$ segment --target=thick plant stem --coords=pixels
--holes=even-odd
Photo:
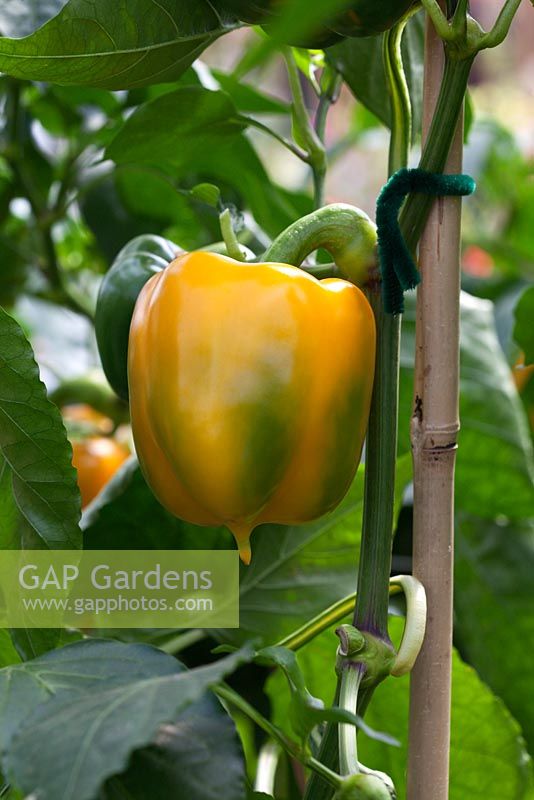
[[[414,469],[414,536],[413,573],[425,586],[428,602],[428,624],[424,643],[412,673],[407,794],[409,800],[448,800],[449,773],[453,574],[453,517],[454,471],[459,423],[458,411],[459,361],[459,305],[460,277],[459,264],[461,201],[456,198],[440,198],[432,208],[420,244],[420,261],[423,278],[417,298],[416,345],[414,404],[411,432]],[[443,46],[432,25],[427,24],[424,102],[424,134],[432,136],[431,120],[435,120],[435,110],[444,69]],[[445,172],[460,172],[462,164],[462,124],[449,119],[455,134],[445,166]]]
[[[430,124],[419,167],[430,172],[443,172],[446,164],[459,115],[462,109],[469,75],[474,57],[464,60],[456,60],[447,55],[445,62],[434,115]],[[405,240],[410,248],[415,250],[425,224],[433,199],[421,194],[414,194],[409,196],[400,214],[399,221]],[[443,47],[440,39],[436,44],[437,49],[442,55]]]
[[[368,295],[375,317],[377,332],[377,352],[373,393],[366,445],[365,493],[358,580],[358,593],[354,616],[354,627],[372,633],[389,643],[388,628],[389,581],[391,566],[391,538],[393,529],[395,470],[397,449],[400,319],[384,313],[379,283],[370,288]],[[402,63],[401,45],[405,22],[385,34],[383,53],[385,69],[388,79],[393,122],[390,142],[388,171],[390,175],[407,164],[411,134],[411,105]]]
[[[375,315],[377,330],[377,353],[371,413],[366,442],[366,463],[363,522],[358,581],[358,592],[353,624],[360,630],[370,632],[389,642],[387,630],[389,595],[389,579],[391,567],[391,538],[393,526],[393,495],[397,442],[398,376],[399,362],[400,319],[384,313],[380,291],[373,291],[367,294]]]

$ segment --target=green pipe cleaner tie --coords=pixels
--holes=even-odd
[[[403,292],[416,287],[421,282],[421,277],[402,235],[398,220],[399,211],[407,195],[411,193],[420,193],[433,196],[466,196],[472,194],[476,187],[475,181],[468,175],[459,174],[449,175],[432,173],[421,169],[408,169],[404,168],[394,173],[382,189],[377,201],[376,214],[379,259],[382,282],[382,293],[385,312],[396,315],[404,312],[404,303]]]

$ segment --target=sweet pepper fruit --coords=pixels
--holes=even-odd
[[[142,287],[153,275],[166,267],[177,255],[179,248],[173,243],[159,236],[151,235],[142,235],[132,240],[120,251],[110,269],[104,277],[100,287],[95,316],[95,331],[103,369],[110,384],[116,393],[124,400],[128,400],[127,363],[127,355],[129,328],[136,300]]]
[[[271,23],[275,23],[284,6],[284,0],[218,0],[218,4],[244,22],[261,25],[267,33],[271,33]],[[342,36],[322,24],[319,29],[304,37],[297,37],[286,43],[296,47],[302,47],[312,49],[323,49],[334,44],[342,39]]]
[[[315,48],[322,48],[332,45],[342,37],[362,37],[376,35],[389,29],[402,18],[413,4],[415,0],[351,0],[346,10],[338,11],[331,19],[327,19],[321,29],[308,38],[307,42],[288,42],[296,46]],[[267,24],[266,32],[269,32],[269,23],[275,22],[284,8],[285,0],[221,0],[224,7],[243,21],[252,24]]]
[[[92,436],[84,439],[74,440],[72,444],[73,453],[72,464],[76,468],[82,504],[82,508],[89,504],[110,480],[122,464],[128,458],[129,453],[125,446],[110,437],[98,436]]]
[[[392,28],[407,12],[414,4],[414,0],[353,0],[348,8],[337,16],[331,23],[331,28],[336,32],[346,37],[363,37],[376,35]]]
[[[114,421],[85,403],[76,403],[62,407],[62,415],[71,441],[73,453],[72,462],[77,471],[77,479],[83,507],[87,506],[108,482],[130,454],[125,442],[119,440],[118,436],[112,435],[114,428]]]
[[[151,278],[140,293],[131,324],[128,357],[128,373],[132,429],[140,464],[148,483],[162,504],[179,518],[201,525],[226,525],[234,534],[244,563],[251,561],[249,538],[253,527],[266,522],[296,524],[312,520],[334,508],[348,490],[359,462],[367,424],[373,380],[375,352],[375,329],[373,313],[362,291],[342,279],[318,280],[297,268],[278,263],[247,264],[205,251],[180,256],[165,269]]]

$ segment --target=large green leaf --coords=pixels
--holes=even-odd
[[[530,658],[534,636],[534,595],[532,591],[532,577],[534,573],[534,527],[527,523],[512,524],[505,521],[495,522],[459,515],[457,526],[457,535],[455,611],[455,626],[461,650],[479,672],[481,676],[503,700],[521,725],[531,752],[534,752],[534,699],[532,669]]]
[[[34,660],[0,670],[0,707],[2,711],[0,730],[0,754],[6,751],[14,733],[28,716],[39,706],[60,692],[82,693],[91,690],[97,691],[105,687],[116,677],[119,681],[125,672],[131,680],[140,679],[158,669],[166,662],[168,671],[172,674],[174,666],[170,657],[165,661],[158,661],[161,652],[144,645],[126,645],[116,648],[116,642],[85,641],[46,654]]]
[[[229,95],[221,91],[211,91],[200,86],[187,86],[165,94],[141,106],[128,119],[106,150],[106,156],[118,163],[167,161],[178,167],[183,167],[198,159],[205,147],[217,147],[221,141],[228,137],[235,137],[246,127]]]
[[[526,418],[507,363],[496,334],[492,303],[461,293],[461,354],[460,415],[461,423],[456,475],[456,502],[459,509],[492,519],[500,515],[515,519],[534,515],[533,468],[532,447],[528,433]],[[401,358],[400,442],[402,449],[409,450],[409,420],[412,413],[413,364],[415,335],[415,309],[413,297],[408,297],[404,319]]]
[[[180,714],[176,720],[161,727],[158,732],[154,744],[134,753],[126,772],[108,780],[97,800],[170,800],[216,800],[245,800],[243,755],[232,720],[213,697],[206,696],[199,702],[195,703]]]
[[[34,33],[22,39],[0,38],[0,70],[19,78],[67,84],[87,85],[113,89],[122,89],[175,80],[186,70],[206,47],[236,23],[230,19],[221,19],[208,0],[158,0],[122,0],[112,3],[107,0],[94,0],[89,4],[84,0],[70,0],[59,14]]]
[[[72,451],[57,407],[47,399],[44,384],[40,381],[38,368],[31,348],[20,327],[12,317],[0,308],[0,450],[11,471],[12,492],[19,512],[41,544],[54,549],[78,548],[80,544],[80,532],[78,524],[80,513],[80,500],[75,471],[71,464]],[[11,526],[13,508],[9,512]],[[2,494],[7,490],[4,483]]]
[[[19,663],[21,659],[14,647],[9,632],[4,629],[0,629],[0,668],[14,664]]]
[[[389,128],[391,124],[391,109],[382,55],[383,45],[383,36],[360,38],[348,38],[338,45],[328,49],[327,57],[341,73],[354,96]],[[421,12],[409,21],[403,39],[403,61],[411,97],[414,135],[420,130],[422,106],[424,36],[424,16]]]
[[[106,155],[120,165],[147,165],[170,178],[173,183],[184,182],[189,186],[204,181],[220,184],[231,189],[244,205],[248,207],[261,227],[273,236],[308,210],[296,205],[293,197],[272,184],[252,145],[243,134],[247,122],[239,114],[231,97],[223,91],[211,91],[200,86],[188,86],[160,96],[138,108],[126,121],[107,148]]]
[[[454,653],[453,666],[453,678],[450,800],[526,800],[531,770],[518,726],[504,706],[479,679],[475,672]],[[401,747],[393,747],[374,738],[359,734],[359,756],[365,765],[389,773],[395,782],[399,800],[404,800],[407,749],[409,677],[388,679],[377,688],[365,719],[373,729],[390,734],[401,743]],[[331,629],[314,640],[299,652],[299,660],[309,688],[314,695],[330,701],[336,686],[335,656],[338,640]],[[288,694],[283,692],[283,679],[279,673],[269,678],[267,690],[273,706],[275,721],[288,730]],[[390,617],[390,633],[395,640],[399,639],[403,624],[401,620]],[[429,786],[429,800],[432,795]]]
[[[0,453],[0,549],[18,549],[20,545],[20,535],[19,531],[20,513],[17,507],[13,493],[12,486],[12,472],[9,466]]]
[[[252,650],[241,650],[210,665],[187,671],[172,657],[145,645],[126,645],[115,642],[84,641],[53,652],[38,660],[0,672],[0,696],[8,713],[4,717],[11,726],[4,763],[6,773],[14,783],[28,793],[37,791],[43,800],[92,800],[106,779],[125,770],[132,752],[153,742],[161,725],[175,720],[180,713],[203,696],[207,690],[252,657]],[[22,707],[27,713],[30,693],[34,694],[34,701],[42,703],[28,716],[20,713]]]
[[[515,316],[514,339],[524,352],[525,356],[525,364],[534,364],[534,358],[534,286],[530,286],[523,293],[520,298],[515,310]]]
[[[31,629],[16,628],[11,630],[11,637],[13,645],[19,655],[25,662],[34,659],[55,648],[60,640],[61,631],[58,629],[45,628],[47,629],[29,628]]]

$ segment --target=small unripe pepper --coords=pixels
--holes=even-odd
[[[249,537],[254,527],[266,522],[296,524],[312,520],[333,509],[347,492],[357,468],[366,431],[373,381],[375,354],[375,325],[372,311],[362,291],[346,281],[337,279],[318,280],[298,268],[278,263],[247,264],[205,251],[180,256],[146,283],[137,300],[130,329],[128,371],[131,418],[137,454],[146,479],[161,503],[177,517],[199,525],[226,525],[234,534],[244,563],[251,561]]]
[[[95,331],[104,373],[114,391],[124,400],[128,400],[127,371],[127,352],[129,329],[135,303],[141,289],[151,276],[165,268],[177,255],[179,248],[171,242],[159,236],[146,234],[137,237],[129,242],[116,257],[113,264],[103,279],[100,287],[95,317]]]

